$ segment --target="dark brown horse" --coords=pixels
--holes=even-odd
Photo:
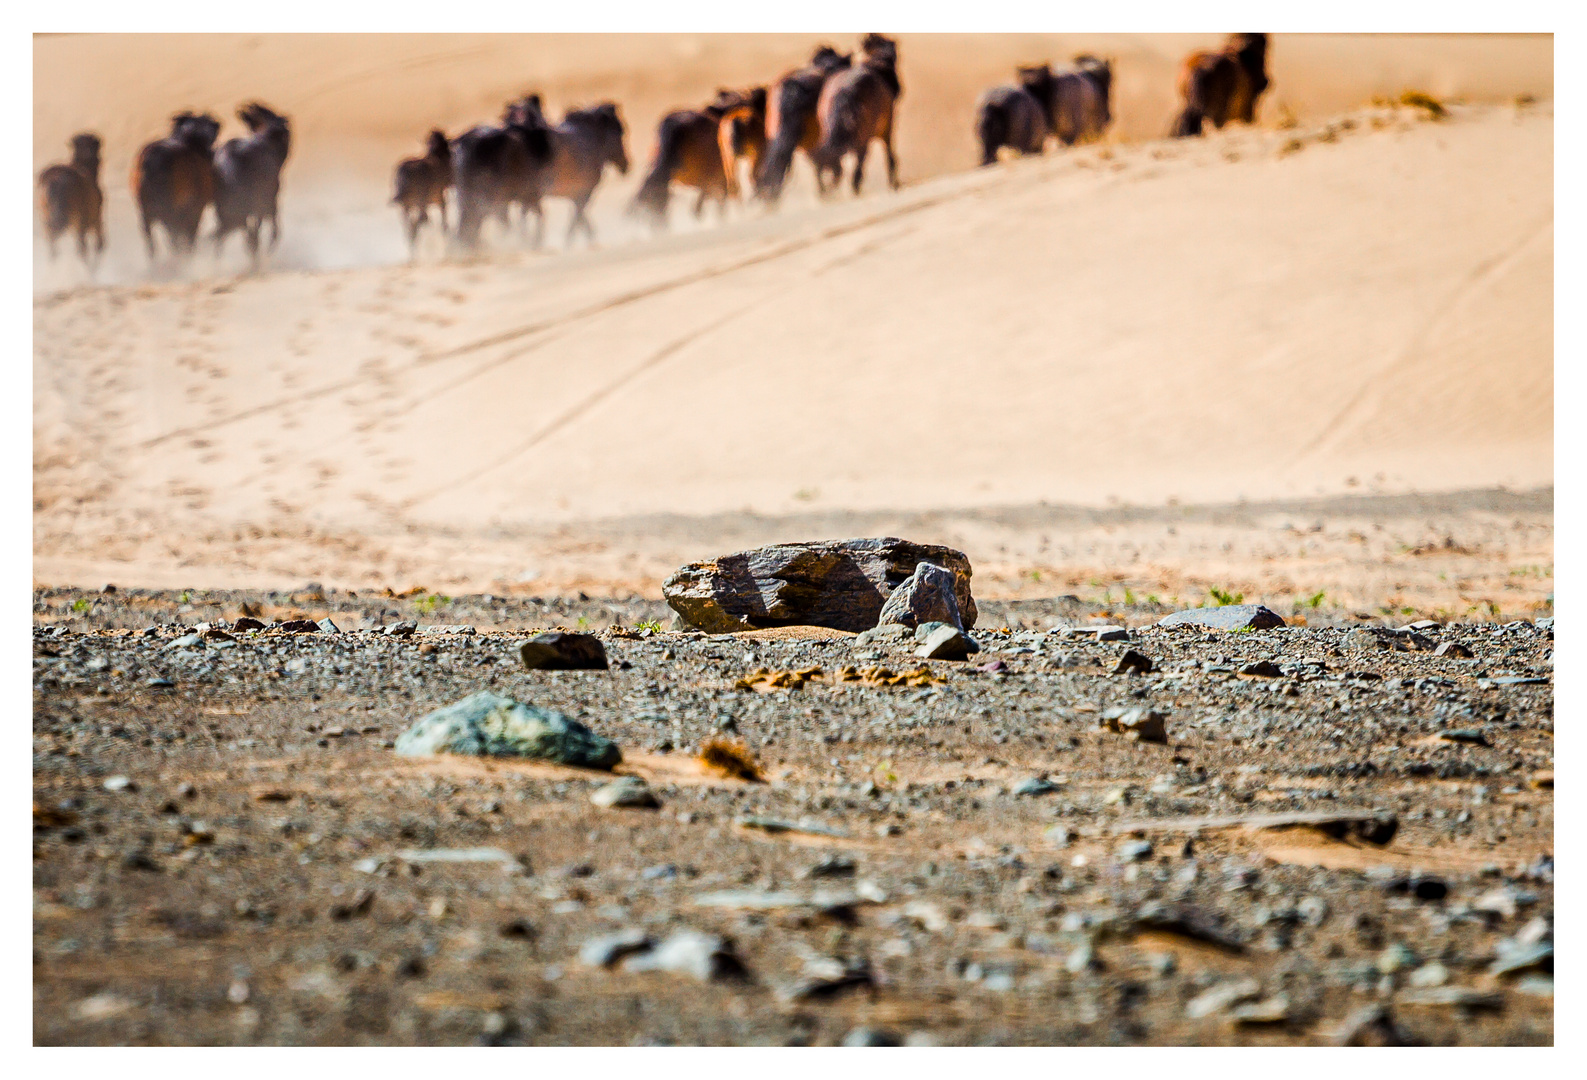
[[[151,262],[156,257],[153,228],[158,223],[166,232],[168,244],[179,257],[192,253],[203,212],[214,201],[215,177],[212,153],[221,125],[212,115],[183,112],[173,117],[170,135],[142,147],[136,159],[131,183],[140,214],[140,223]]]
[[[723,114],[718,125],[718,139],[727,180],[729,196],[736,198],[740,196],[739,165],[741,161],[747,164],[749,180],[753,184],[766,149],[766,119],[767,87],[759,86],[736,94],[737,99]],[[719,91],[719,99],[724,92]]]
[[[801,149],[810,155],[820,142],[821,132],[817,111],[823,88],[830,77],[852,65],[852,56],[837,53],[831,46],[821,45],[808,65],[787,73],[774,83],[768,94],[766,125],[767,146],[756,181],[756,195],[774,205],[779,199],[796,151]]]
[[[1009,147],[1023,156],[1042,153],[1051,130],[1047,112],[1034,93],[1022,85],[1013,86],[1005,85],[987,90],[977,102],[975,118],[975,133],[981,148],[981,162],[982,166],[995,164],[1000,148]],[[1022,77],[1026,69],[1019,69]]]
[[[1266,70],[1267,34],[1232,34],[1219,52],[1198,51],[1187,57],[1182,66],[1177,87],[1185,106],[1170,129],[1173,137],[1199,136],[1203,131],[1204,122],[1210,120],[1215,128],[1221,129],[1230,119],[1253,123],[1258,98],[1271,85]]]
[[[1041,106],[1050,132],[1065,146],[1100,138],[1111,121],[1110,98],[1112,76],[1111,63],[1089,55],[1076,56],[1072,70],[1053,72],[1048,65],[1018,68],[1021,87],[1033,95]]]
[[[239,107],[237,115],[249,129],[250,135],[227,140],[214,154],[216,227],[213,241],[218,255],[228,235],[235,231],[243,232],[251,262],[258,264],[261,228],[268,221],[271,231],[268,250],[275,251],[280,235],[278,203],[282,170],[291,149],[290,120],[258,102],[252,102]]]
[[[895,191],[898,187],[897,162],[892,143],[894,113],[901,89],[897,71],[897,45],[892,39],[878,34],[868,34],[860,44],[860,61],[847,70],[837,72],[825,82],[816,109],[821,132],[820,142],[811,154],[819,178],[830,173],[833,186],[841,183],[844,158],[851,154],[855,156],[852,190],[859,195],[869,143],[879,139],[885,149],[889,184]]]
[[[650,167],[629,208],[629,213],[647,218],[655,228],[665,228],[671,187],[674,183],[698,190],[693,215],[700,217],[707,200],[714,200],[721,212],[730,191],[730,183],[719,142],[719,130],[722,119],[730,107],[738,104],[737,99],[726,92],[720,92],[716,100],[699,110],[681,110],[668,114],[658,126],[656,146]]]
[[[607,102],[591,108],[567,111],[563,122],[550,129],[552,156],[544,177],[543,197],[569,198],[573,205],[573,216],[570,222],[566,242],[570,245],[581,226],[589,243],[594,243],[594,233],[585,211],[608,162],[625,176],[630,166],[625,145],[625,127],[615,103]]]
[[[103,220],[103,196],[99,182],[101,141],[97,135],[81,132],[71,139],[72,157],[70,163],[50,165],[39,176],[39,198],[51,259],[55,259],[58,239],[69,229],[74,232],[80,257],[92,268],[105,247]],[[89,236],[94,238],[93,258],[90,257]]]
[[[393,204],[400,207],[411,252],[416,249],[419,229],[429,220],[429,207],[438,209],[443,236],[448,228],[446,194],[452,185],[452,166],[450,145],[443,131],[433,130],[428,134],[426,154],[422,157],[408,158],[399,163],[395,172]]]
[[[480,125],[453,140],[453,171],[458,203],[457,241],[466,249],[477,247],[481,228],[486,219],[494,216],[505,224],[510,206],[517,204],[526,212],[539,213],[539,201],[544,181],[541,175],[552,159],[551,127],[545,120],[538,95],[532,95],[508,105],[500,126]]]

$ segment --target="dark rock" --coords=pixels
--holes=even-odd
[[[878,619],[878,625],[896,624],[908,627],[917,627],[930,622],[943,623],[962,631],[963,625],[955,592],[956,580],[954,573],[930,562],[920,562],[912,574],[894,588],[884,604]]]
[[[1379,1003],[1361,1007],[1350,1014],[1339,1027],[1332,1040],[1336,1046],[1404,1046],[1409,1044],[1405,1037],[1399,1032],[1388,1009]]]
[[[1434,656],[1468,659],[1473,657],[1472,651],[1460,642],[1447,641],[1438,645],[1434,652]]]
[[[633,927],[614,933],[587,939],[579,948],[579,960],[587,966],[609,968],[624,957],[649,950],[654,942],[642,928]]]
[[[1439,737],[1446,741],[1471,745],[1486,746],[1491,745],[1481,730],[1469,729],[1457,729],[1440,732]]]
[[[1092,625],[1062,628],[1061,636],[1066,638],[1073,637],[1090,637],[1097,641],[1102,642],[1122,640],[1128,640],[1129,633],[1126,627],[1114,625],[1100,624]]]
[[[275,628],[283,632],[292,633],[319,633],[321,629],[317,622],[307,619],[293,619],[281,623]]]
[[[1030,777],[1020,782],[1012,788],[1010,794],[1016,797],[1025,796],[1038,796],[1061,790],[1061,786],[1053,783],[1041,777]]]
[[[1278,678],[1282,676],[1282,671],[1277,665],[1269,661],[1258,661],[1242,666],[1236,673],[1240,676],[1251,678]]]
[[[946,547],[917,544],[895,538],[874,538],[773,545],[682,566],[667,579],[662,590],[669,605],[690,625],[713,634],[790,625],[815,625],[858,633],[876,626],[887,597],[925,561],[953,572],[955,597],[963,628],[974,626],[977,613],[970,586],[971,568],[965,554]]]
[[[1160,620],[1158,625],[1163,627],[1186,626],[1199,626],[1222,630],[1267,629],[1286,626],[1285,620],[1274,612],[1262,605],[1242,604],[1211,608],[1196,608],[1173,613]]]
[[[1185,938],[1213,946],[1223,951],[1237,955],[1245,953],[1245,945],[1240,939],[1224,929],[1218,920],[1194,908],[1184,905],[1171,905],[1153,901],[1143,905],[1135,915],[1136,927]]]
[[[733,952],[731,944],[719,936],[691,930],[680,930],[658,945],[628,957],[624,964],[625,969],[631,971],[664,971],[689,975],[703,982],[743,975],[744,970],[742,963]]]
[[[1144,674],[1151,673],[1154,669],[1153,661],[1148,657],[1132,648],[1124,652],[1113,670],[1113,674],[1129,674],[1133,673]]]
[[[1166,744],[1167,740],[1165,723],[1167,718],[1165,713],[1141,707],[1112,707],[1102,713],[1101,726],[1108,730],[1128,735],[1139,741]]]
[[[418,756],[442,753],[538,758],[578,767],[609,769],[622,760],[617,745],[557,711],[520,704],[512,698],[485,691],[424,716],[396,740],[396,751],[402,755]]]
[[[245,615],[240,617],[232,624],[231,629],[235,632],[239,632],[265,629],[267,624],[262,621],[262,620]]]
[[[529,670],[607,670],[608,663],[603,644],[593,635],[563,632],[550,632],[541,634],[519,646],[520,656],[525,668]]]
[[[938,624],[937,628],[931,631],[920,646],[915,651],[916,656],[928,659],[959,661],[967,660],[971,653],[979,651],[979,645],[966,634],[950,625]]]
[[[411,621],[403,621],[385,626],[382,631],[386,636],[401,637],[411,637],[417,630],[417,622]]]
[[[1354,651],[1392,650],[1397,647],[1392,632],[1378,630],[1374,628],[1361,627],[1351,630],[1343,639],[1342,646],[1345,650]]]

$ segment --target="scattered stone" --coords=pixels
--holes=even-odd
[[[885,1029],[863,1026],[852,1029],[844,1038],[841,1045],[845,1047],[896,1047],[903,1045],[897,1035]]]
[[[1088,625],[1063,628],[1060,634],[1062,638],[1082,637],[1089,637],[1096,641],[1101,642],[1129,640],[1129,633],[1126,627],[1114,625]]]
[[[1446,641],[1439,644],[1434,650],[1434,656],[1441,657],[1469,659],[1474,655],[1471,650],[1461,643],[1452,641]]]
[[[925,623],[934,622],[945,624],[957,630],[963,629],[956,593],[956,577],[953,572],[933,563],[922,561],[916,565],[912,573],[895,587],[887,598],[878,617],[878,625],[898,624],[907,627],[917,627]]]
[[[625,957],[648,950],[654,945],[653,940],[642,928],[632,927],[610,934],[597,936],[586,940],[580,947],[578,955],[580,962],[589,967],[610,968]]]
[[[1237,677],[1248,678],[1279,678],[1283,674],[1279,666],[1269,661],[1256,661],[1242,666],[1237,672]]]
[[[729,942],[719,936],[691,930],[680,930],[659,944],[628,956],[623,965],[626,971],[660,971],[689,975],[701,981],[710,981],[742,975],[744,969],[741,961],[736,957]]]
[[[609,770],[623,759],[620,751],[614,743],[557,711],[524,705],[504,695],[483,691],[425,716],[396,740],[395,751],[408,757],[447,753],[481,756],[527,757],[548,760],[572,766]]]
[[[1046,830],[1043,835],[1044,839],[1053,846],[1061,848],[1069,846],[1073,839],[1073,835],[1067,827],[1060,825],[1055,825]]]
[[[1224,929],[1216,920],[1196,909],[1183,904],[1171,905],[1153,901],[1142,906],[1137,912],[1134,920],[1136,928],[1169,934],[1212,946],[1233,955],[1242,955],[1247,950],[1243,942]]]
[[[1154,663],[1149,657],[1133,649],[1127,649],[1120,658],[1112,673],[1116,674],[1148,674],[1154,670]]]
[[[478,632],[472,625],[464,624],[432,624],[422,627],[419,632],[421,635],[436,636],[469,636],[474,635]]]
[[[1370,1004],[1357,1009],[1346,1018],[1336,1031],[1331,1041],[1337,1046],[1405,1046],[1409,1043],[1398,1030],[1388,1009],[1380,1004]]]
[[[1359,627],[1348,632],[1343,639],[1342,647],[1347,651],[1393,650],[1396,646],[1392,631],[1380,631],[1375,628]]]
[[[1166,724],[1167,714],[1144,707],[1127,708],[1115,707],[1107,709],[1102,715],[1101,725],[1103,729],[1126,735],[1138,741],[1162,744],[1167,744]]]
[[[1042,777],[1030,777],[1018,783],[1010,792],[1014,797],[1029,796],[1038,796],[1062,790],[1061,785],[1056,784]]]
[[[950,923],[940,907],[934,903],[916,900],[906,903],[902,910],[903,917],[917,923],[929,932],[940,933],[949,929]]]
[[[329,616],[315,623],[320,633],[335,634],[341,633],[339,628]]]
[[[850,856],[833,852],[805,870],[802,876],[806,878],[849,877],[856,873],[856,861]]]
[[[1374,965],[1377,971],[1385,975],[1392,975],[1417,963],[1418,959],[1414,951],[1402,943],[1396,943],[1387,947],[1375,958]]]
[[[205,642],[201,634],[189,633],[174,639],[165,645],[166,649],[196,648],[201,649],[205,647]]]
[[[131,779],[123,775],[114,775],[103,781],[102,786],[104,790],[112,792],[137,792],[137,785]]]
[[[72,1006],[71,1013],[77,1019],[91,1022],[109,1019],[129,1011],[134,1007],[131,1001],[109,990],[78,1001]]]
[[[1444,965],[1436,961],[1431,961],[1421,966],[1411,973],[1408,979],[1409,985],[1416,988],[1425,988],[1442,986],[1446,984],[1450,977],[1450,972]]]
[[[1289,1018],[1290,1001],[1286,994],[1280,993],[1257,1002],[1237,1006],[1230,1010],[1230,1018],[1234,1023],[1249,1025],[1282,1023]]]
[[[1146,819],[1121,822],[1111,826],[1114,833],[1155,831],[1188,832],[1233,828],[1244,828],[1254,830],[1306,827],[1318,829],[1337,839],[1351,837],[1379,845],[1387,844],[1394,836],[1398,826],[1397,817],[1391,813],[1376,811],[1339,811],[1281,813],[1277,814],[1230,816],[1198,816],[1162,819]]]
[[[396,853],[398,858],[410,864],[445,863],[499,863],[510,868],[522,866],[520,859],[499,848],[489,847],[470,848],[410,849],[401,850]]]
[[[1489,687],[1506,686],[1541,685],[1548,685],[1550,680],[1546,677],[1526,676],[1498,676],[1479,680],[1479,686]]]
[[[1261,991],[1260,983],[1256,979],[1248,977],[1224,981],[1210,988],[1187,1003],[1184,1014],[1190,1019],[1199,1019],[1221,1012],[1240,1002],[1256,997]]]
[[[979,651],[979,645],[968,635],[952,626],[939,624],[915,650],[915,655],[925,659],[959,661],[966,661],[971,653]]]
[[[1504,1003],[1504,996],[1496,992],[1487,992],[1460,986],[1438,986],[1419,989],[1410,989],[1400,992],[1395,999],[1396,1005],[1407,1006],[1440,1007],[1456,1007],[1469,1010],[1501,1010]]]
[[[738,819],[737,823],[740,827],[760,830],[773,833],[788,832],[804,833],[842,838],[847,838],[849,834],[843,830],[817,822],[806,820],[797,822],[758,816],[746,816]]]
[[[1287,624],[1282,617],[1262,605],[1241,604],[1210,608],[1196,608],[1173,613],[1160,620],[1158,625],[1164,627],[1186,626],[1203,627],[1227,631],[1252,629],[1258,630],[1282,627]]]
[[[974,626],[977,613],[970,589],[971,567],[963,553],[945,547],[915,544],[894,537],[773,545],[680,566],[663,584],[663,596],[687,624],[712,634],[790,625],[816,625],[858,633],[876,626],[888,596],[925,561],[954,574],[954,593],[962,627]]]
[[[1554,950],[1552,941],[1521,942],[1514,939],[1503,939],[1495,945],[1495,958],[1489,969],[1489,975],[1502,976],[1537,969],[1552,974]]]
[[[720,739],[711,739],[702,747],[697,759],[704,768],[716,775],[730,779],[737,779],[755,783],[764,782],[762,770],[747,747],[743,743]]]
[[[413,636],[417,631],[417,623],[413,621],[401,621],[396,623],[385,626],[382,631],[383,635],[404,638]]]
[[[300,634],[310,634],[320,632],[320,627],[317,622],[307,619],[295,619],[282,622],[276,626],[277,630],[285,633]]]
[[[1121,842],[1116,848],[1115,852],[1119,860],[1126,863],[1146,860],[1152,857],[1153,847],[1150,842],[1143,840],[1129,840]]]
[[[236,632],[256,631],[265,629],[267,625],[263,620],[246,615],[242,615],[231,624],[231,631]]]
[[[624,776],[599,788],[589,798],[594,805],[607,808],[634,808],[655,809],[661,806],[660,801],[644,780],[636,776]]]
[[[1445,741],[1486,747],[1491,745],[1482,731],[1474,729],[1456,729],[1439,732],[1439,738]]]
[[[883,624],[857,634],[849,643],[853,649],[863,649],[879,646],[884,647],[901,645],[910,640],[918,639],[917,629],[897,624]]]
[[[786,1001],[817,1000],[829,998],[849,989],[872,985],[874,978],[868,963],[858,958],[843,960],[830,957],[820,956],[807,959],[801,980],[782,995]]]
[[[527,670],[607,670],[609,666],[604,646],[595,635],[555,631],[540,634],[519,646],[520,659]]]
[[[1516,992],[1532,996],[1552,999],[1554,995],[1554,981],[1552,977],[1531,976],[1518,981],[1513,988]]]

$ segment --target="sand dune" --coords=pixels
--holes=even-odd
[[[553,103],[617,97],[631,122],[636,159],[664,108],[773,73],[806,55],[812,38],[414,39],[267,38],[149,39],[134,59],[112,38],[43,38],[37,44],[35,154],[41,165],[79,125],[107,134],[114,285],[74,288],[65,264],[39,273],[35,306],[35,577],[57,584],[171,574],[197,585],[432,574],[487,589],[523,562],[524,529],[536,532],[538,564],[576,565],[581,544],[602,552],[608,582],[649,576],[645,538],[585,526],[629,517],[941,510],[1036,504],[1187,503],[1552,484],[1552,64],[1549,38],[1277,38],[1269,122],[1285,107],[1300,120],[1180,144],[1150,139],[1168,123],[1173,60],[1200,37],[904,39],[903,190],[817,205],[807,191],[775,215],[748,213],[653,240],[625,235],[617,211],[638,177],[611,185],[596,213],[605,246],[536,256],[506,248],[479,262],[404,265],[395,220],[382,202],[388,164],[427,126],[489,117],[509,93],[542,86]],[[269,273],[239,277],[202,263],[184,280],[145,282],[122,180],[131,151],[178,105],[222,106],[254,94],[295,114],[299,147],[287,172],[288,241]],[[969,110],[976,92],[1016,61],[1082,49],[1118,56],[1120,133],[1109,145],[970,172]],[[1441,123],[1361,101],[1407,84],[1471,100]]]

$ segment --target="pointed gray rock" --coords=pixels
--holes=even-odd
[[[1261,604],[1242,604],[1208,608],[1196,608],[1173,613],[1159,621],[1158,625],[1163,627],[1186,626],[1201,626],[1222,630],[1265,629],[1286,626],[1285,619]]]
[[[414,756],[448,753],[482,756],[538,758],[578,767],[609,769],[623,759],[617,745],[560,712],[526,705],[508,697],[485,691],[426,715],[395,741],[398,754]]]
[[[878,618],[878,625],[895,624],[913,628],[928,622],[942,623],[962,631],[963,626],[954,589],[955,578],[952,572],[930,562],[922,562],[916,566],[912,574],[897,586],[888,597]]]

